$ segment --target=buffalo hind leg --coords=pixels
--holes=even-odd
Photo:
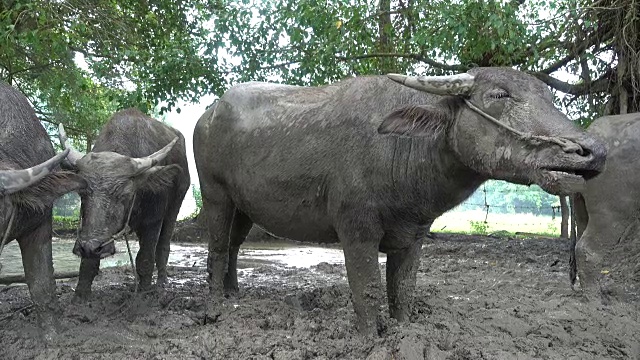
[[[91,295],[92,282],[93,282],[99,271],[100,263],[100,258],[85,258],[83,257],[80,264],[79,277],[74,296],[74,302],[85,301],[89,299]]]
[[[224,277],[228,269],[230,233],[235,207],[223,186],[215,182],[206,182],[201,185],[203,204],[203,209],[202,213],[206,215],[205,222],[208,229],[209,241],[207,264],[209,288],[212,300],[208,307],[214,306],[222,301],[224,297]]]
[[[60,311],[56,295],[56,286],[53,274],[54,270],[53,268],[51,234],[52,220],[50,212],[46,221],[39,226],[36,230],[26,236],[17,239],[20,247],[26,280],[34,306],[39,326],[43,330],[45,339],[50,340],[54,337],[58,330],[59,325],[57,317]]]
[[[394,250],[389,250],[387,254],[386,277],[388,302],[390,315],[400,322],[408,321],[410,313],[410,307],[416,285],[416,277],[421,253],[422,239],[418,237],[409,248]]]
[[[237,263],[239,248],[246,238],[253,225],[253,223],[250,218],[240,211],[236,209],[233,219],[230,232],[230,243],[228,264],[228,268],[224,278],[224,289],[227,294],[237,293],[239,289],[237,277]]]
[[[379,245],[383,235],[383,231],[375,221],[366,221],[367,217],[373,220],[373,216],[368,217],[358,213],[354,213],[349,216],[342,216],[342,222],[338,227],[337,232],[344,251],[348,282],[352,293],[353,305],[356,315],[356,325],[359,332],[364,335],[374,335],[378,333],[378,322],[384,297],[382,290],[380,269],[378,259]]]

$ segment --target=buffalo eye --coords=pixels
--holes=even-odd
[[[499,92],[492,93],[490,96],[495,99],[509,98],[510,96],[508,92],[504,91],[497,91]]]

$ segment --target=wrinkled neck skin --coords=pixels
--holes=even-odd
[[[487,178],[465,165],[459,158],[458,152],[451,146],[452,142],[450,138],[455,125],[451,125],[446,132],[432,138],[418,137],[394,137],[393,152],[390,171],[392,190],[394,201],[401,199],[400,204],[408,204],[415,209],[419,209],[417,215],[420,219],[411,219],[418,223],[429,224],[442,214],[458,205],[469,197]],[[402,217],[407,217],[407,213],[401,213]]]
[[[43,218],[51,208],[49,206],[47,209],[41,210],[32,209],[28,207],[13,203],[12,195],[8,195],[0,198],[0,242],[3,236],[8,232],[7,243],[26,234],[41,225]],[[9,223],[12,215],[15,217],[12,224],[11,229],[8,229]]]

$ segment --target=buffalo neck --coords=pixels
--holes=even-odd
[[[397,199],[402,199],[405,206],[415,206],[419,211],[422,218],[427,218],[431,220],[459,204],[471,195],[486,179],[459,160],[457,155],[444,134],[434,138],[412,137],[392,137],[389,172],[393,196]]]

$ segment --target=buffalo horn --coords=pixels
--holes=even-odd
[[[439,95],[468,95],[474,84],[474,77],[467,73],[462,73],[457,75],[445,76],[423,76],[417,77],[398,74],[388,74],[387,76],[392,80],[399,83],[417,90]]]
[[[140,158],[132,158],[132,160],[135,164],[136,168],[136,173],[139,173],[145,171],[154,166],[160,162],[166,157],[173,147],[179,138],[175,137],[171,142],[161,149],[154,153],[148,156]]]
[[[62,147],[70,151],[68,157],[67,155],[67,160],[71,165],[75,167],[78,160],[84,156],[67,143],[67,137],[66,132],[62,123],[59,123],[59,137]]]
[[[0,171],[0,194],[4,195],[14,193],[30,186],[46,176],[63,161],[70,151],[69,149],[65,149],[65,150],[46,161],[30,168],[19,170],[6,170]]]

